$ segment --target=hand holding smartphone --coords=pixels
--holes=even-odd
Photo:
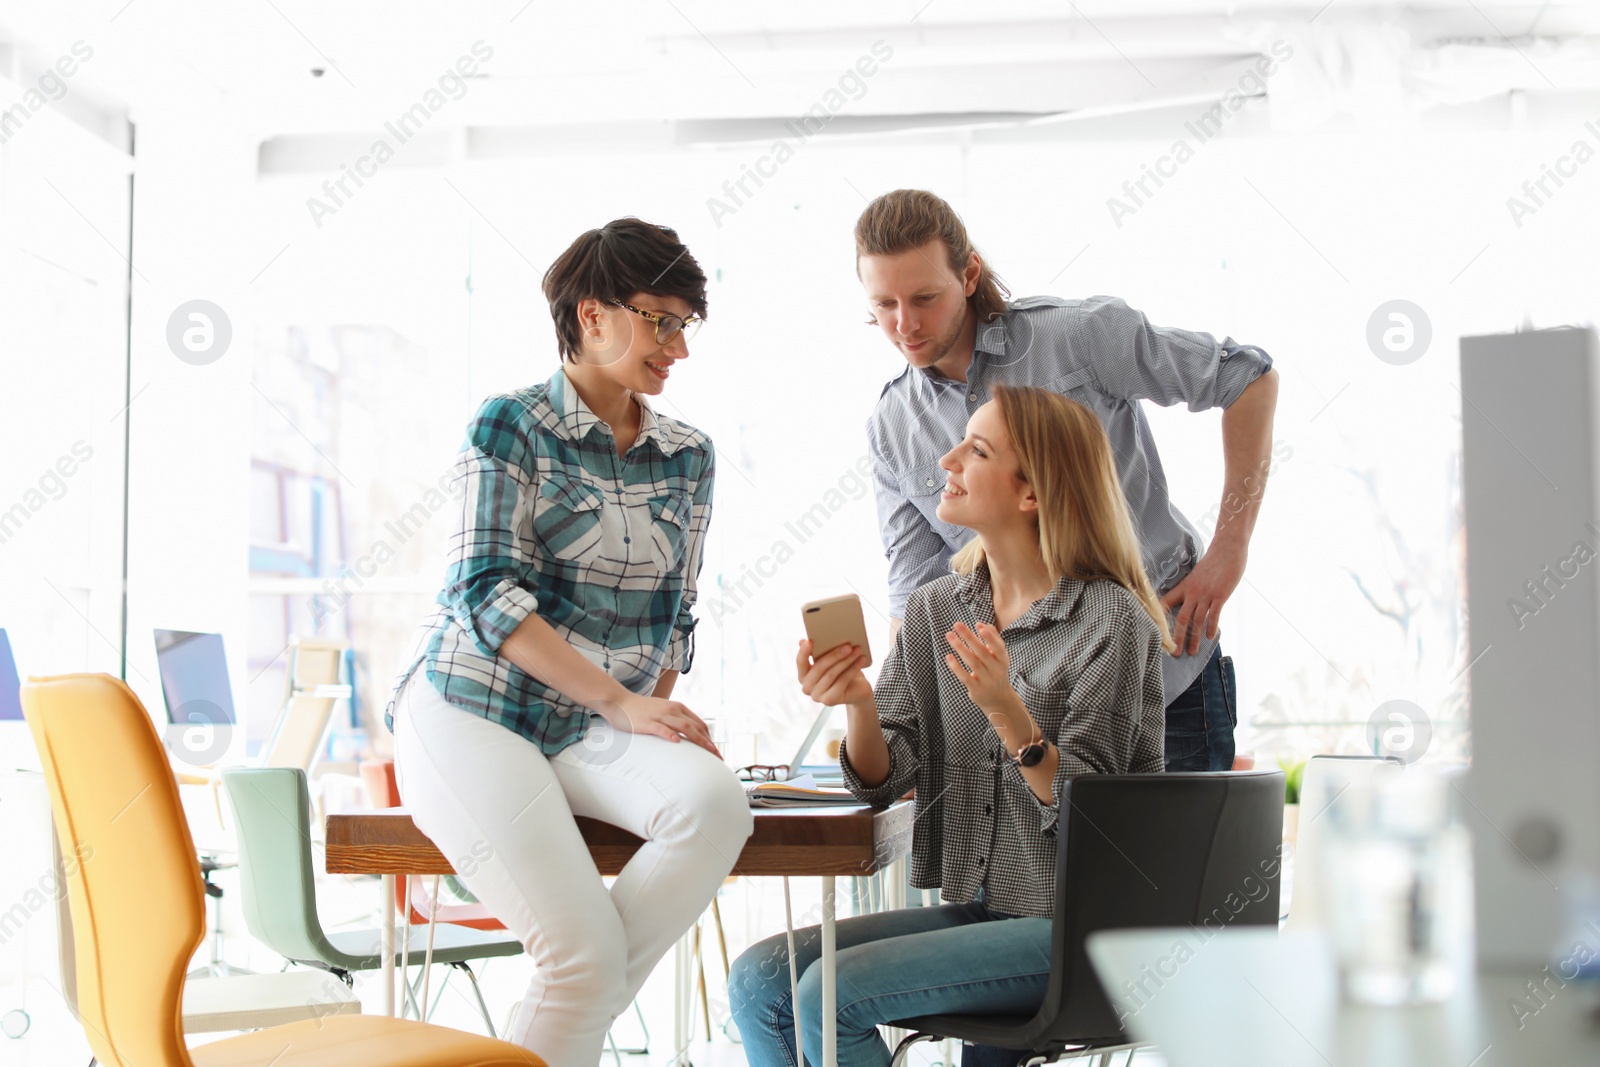
[[[860,599],[854,593],[807,602],[802,608],[802,615],[807,636],[812,646],[812,660],[819,660],[828,652],[844,644],[854,645],[866,658],[865,666],[871,666],[872,660]]]
[[[872,703],[872,689],[861,669],[871,664],[871,655],[859,598],[852,594],[813,601],[802,605],[802,616],[808,640],[801,643],[796,662],[798,675],[803,691],[814,700],[828,706]],[[829,654],[847,645],[854,647],[855,655],[845,656],[842,662],[822,664]]]

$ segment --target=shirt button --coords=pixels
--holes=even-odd
[[[624,536],[624,544],[631,544],[631,538]]]
[[[969,393],[968,398],[970,402],[974,402],[978,399],[977,395],[974,391],[973,393]]]
[[[983,866],[986,862],[986,858],[982,855],[978,856],[976,861],[979,866]]]
[[[611,665],[608,659],[603,665],[605,669],[609,669]]]
[[[992,814],[992,804],[985,804],[984,809],[985,814]]]
[[[935,480],[931,478],[925,480],[925,486],[931,487],[935,485]]]

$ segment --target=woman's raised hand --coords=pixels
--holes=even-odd
[[[721,754],[712,740],[706,723],[681,702],[639,694],[630,693],[602,715],[613,728],[626,732],[652,735],[676,742],[682,740],[693,742],[719,758]]]
[[[1009,680],[1009,659],[1000,631],[990,624],[980,623],[976,633],[964,623],[959,622],[945,636],[955,651],[946,655],[946,662],[952,673],[965,685],[974,705],[992,715],[1008,709],[1018,700]]]
[[[811,641],[801,639],[796,661],[798,678],[804,692],[816,702],[830,707],[845,704],[870,704],[873,699],[873,689],[862,671],[868,657],[852,644],[842,645],[830,650],[818,659],[812,659],[813,647]]]

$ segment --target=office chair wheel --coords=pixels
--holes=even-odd
[[[0,1031],[3,1031],[8,1038],[19,1039],[27,1032],[31,1024],[31,1019],[28,1013],[21,1009],[14,1009],[0,1016]]]

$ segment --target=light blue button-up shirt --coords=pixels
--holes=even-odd
[[[979,325],[966,383],[910,366],[886,386],[867,425],[881,532],[888,562],[891,613],[899,617],[912,590],[949,573],[949,557],[974,535],[971,530],[942,522],[935,513],[946,478],[937,461],[964,437],[967,420],[997,384],[1046,388],[1080,402],[1096,413],[1108,435],[1149,575],[1159,595],[1168,592],[1186,576],[1204,552],[1199,532],[1171,502],[1164,470],[1139,400],[1148,399],[1166,407],[1183,401],[1192,412],[1231,405],[1273,362],[1263,350],[1199,332],[1157,327],[1118,298],[1099,296],[1078,300],[1041,296],[1014,301],[995,321]],[[1198,677],[1217,643],[1204,637],[1197,655],[1163,656],[1163,688],[1170,703]]]

